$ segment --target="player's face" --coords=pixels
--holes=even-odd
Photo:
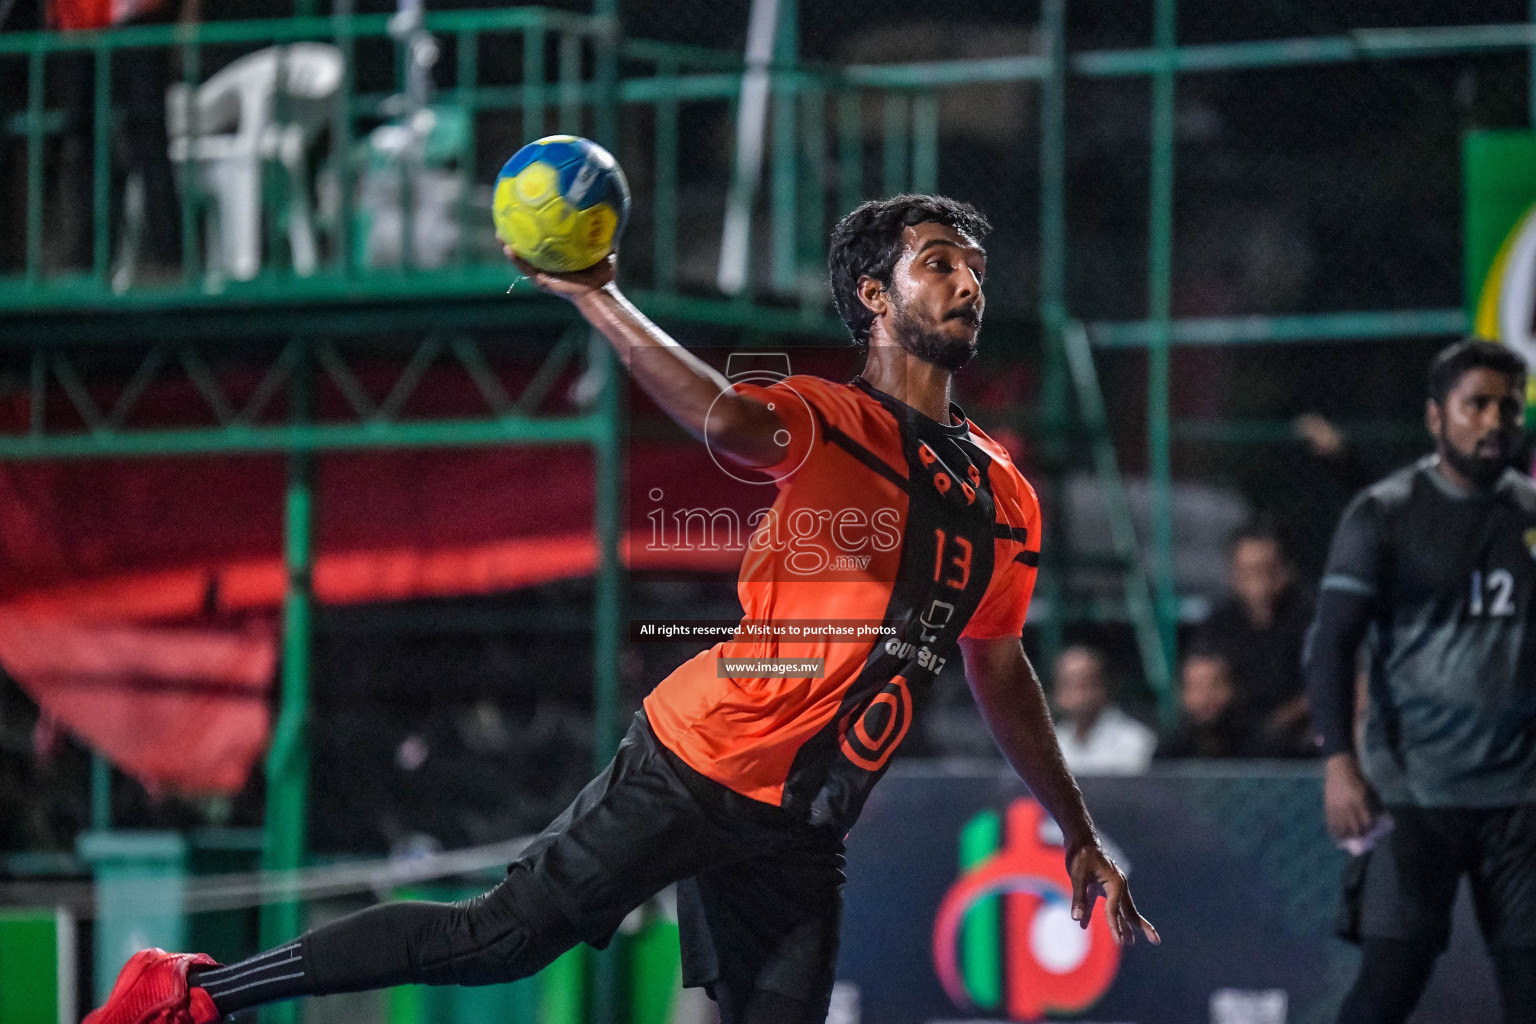
[[[1430,400],[1426,413],[1426,422],[1436,441],[1437,452],[1451,467],[1473,484],[1484,486],[1491,484],[1511,462],[1520,443],[1524,408],[1524,379],[1484,368],[1473,368],[1462,375],[1448,393],[1443,406]]]
[[[974,240],[953,228],[935,223],[923,223],[903,229],[903,252],[894,270],[890,291],[891,334],[902,347],[922,360],[953,372],[965,366],[976,353],[978,333],[984,310],[982,287],[986,269],[986,254]]]
[[[1185,712],[1193,722],[1204,725],[1214,722],[1227,710],[1233,699],[1233,690],[1226,663],[1218,657],[1193,656],[1185,662],[1182,675],[1181,700]]]
[[[1246,538],[1238,543],[1232,554],[1231,573],[1233,589],[1250,608],[1271,610],[1289,583],[1289,575],[1281,550],[1275,541],[1265,538]]]

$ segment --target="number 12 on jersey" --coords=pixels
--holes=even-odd
[[[1507,617],[1515,614],[1516,606],[1513,598],[1515,587],[1513,574],[1507,569],[1497,569],[1485,574],[1480,570],[1471,572],[1469,603],[1469,613],[1474,616]]]

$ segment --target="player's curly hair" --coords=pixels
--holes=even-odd
[[[858,348],[867,348],[874,316],[860,300],[857,293],[859,278],[869,276],[888,288],[901,253],[901,236],[903,228],[933,221],[955,229],[979,243],[992,229],[986,217],[971,205],[944,196],[904,194],[863,203],[840,220],[831,233],[828,262],[835,306]]]
[[[1487,369],[1506,376],[1524,378],[1527,374],[1527,366],[1522,357],[1506,345],[1473,337],[1452,344],[1441,350],[1432,360],[1428,375],[1428,398],[1443,407],[1450,391],[1454,389],[1464,375],[1472,369]]]

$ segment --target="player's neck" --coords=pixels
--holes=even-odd
[[[1435,473],[1457,493],[1464,496],[1486,495],[1493,491],[1498,482],[1498,477],[1486,482],[1479,482],[1457,469],[1442,451],[1438,451],[1431,471]]]
[[[866,364],[861,375],[871,386],[941,424],[951,425],[950,411],[952,375],[949,371],[921,360],[892,342],[880,343],[879,339],[872,339]]]

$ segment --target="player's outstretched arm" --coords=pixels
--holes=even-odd
[[[1139,929],[1154,945],[1161,941],[1155,927],[1137,912],[1125,876],[1103,849],[1078,788],[1060,752],[1041,685],[1017,638],[960,640],[968,680],[988,726],[1002,751],[1031,791],[1062,828],[1068,871],[1073,887],[1073,916],[1084,929],[1088,926],[1096,899],[1102,896],[1111,933],[1122,944],[1132,944]]]
[[[1324,813],[1329,832],[1338,840],[1362,836],[1370,830],[1377,813],[1375,797],[1363,777],[1355,751],[1354,739],[1356,658],[1372,617],[1372,598],[1346,589],[1325,586],[1320,594],[1304,651],[1304,673],[1320,750],[1325,758]]]
[[[590,269],[568,274],[552,274],[539,271],[507,249],[516,267],[544,292],[569,300],[611,343],[620,360],[655,402],[696,439],[706,440],[712,449],[748,466],[767,467],[783,459],[784,448],[772,439],[785,425],[765,403],[733,391],[728,379],[691,353],[652,322],[621,294],[614,281],[617,257],[611,254]]]

